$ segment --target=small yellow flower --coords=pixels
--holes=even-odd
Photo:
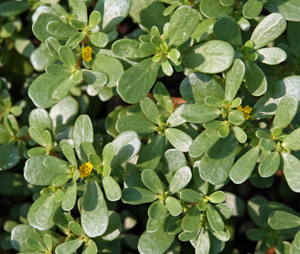
[[[86,177],[90,174],[93,168],[92,164],[89,162],[86,163],[81,165],[79,169],[79,174],[81,178]]]
[[[92,48],[90,46],[86,46],[88,47],[83,48],[82,52],[82,56],[85,61],[90,62],[92,59]]]
[[[250,115],[251,111],[252,113],[252,107],[250,107],[247,105],[243,108],[241,105],[236,108],[244,113],[243,114],[243,115],[246,120],[249,120],[251,116]]]

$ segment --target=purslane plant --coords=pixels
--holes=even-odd
[[[189,242],[193,251],[198,254],[233,252],[227,244],[239,234],[232,228],[235,218],[244,216],[245,202],[234,193],[231,186],[237,187],[248,180],[256,188],[270,188],[277,174],[280,178],[282,191],[292,196],[300,192],[300,123],[299,119],[300,79],[299,61],[300,57],[300,3],[295,0],[172,0],[107,0],[89,1],[71,0],[66,2],[42,1],[5,1],[0,4],[0,66],[9,66],[9,56],[16,53],[29,58],[35,72],[22,85],[22,92],[30,97],[20,101],[11,76],[0,71],[0,157],[0,172],[0,186],[0,194],[14,198],[24,192],[16,201],[23,202],[12,208],[4,227],[5,233],[0,234],[0,246],[6,249],[12,248],[20,253],[96,253],[186,253],[180,242]],[[239,192],[243,196],[249,197],[247,212],[258,228],[249,228],[246,234],[249,240],[257,242],[255,253],[265,253],[274,249],[276,253],[300,253],[300,215],[295,204],[291,207],[264,198]],[[32,11],[33,43],[24,35],[18,15]],[[134,30],[120,33],[123,23],[137,23]],[[182,96],[178,106],[174,101],[174,94]],[[121,104],[117,96],[130,105]]]

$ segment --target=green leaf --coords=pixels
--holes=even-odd
[[[160,218],[162,215],[165,209],[164,202],[160,200],[158,200],[156,201],[150,205],[149,209],[148,210],[148,214],[149,218],[156,220]]]
[[[154,85],[153,94],[154,98],[156,99],[159,104],[160,105],[165,109],[170,112],[173,111],[173,101],[172,103],[171,97],[168,91],[165,86],[161,82],[157,82],[155,86]]]
[[[252,241],[257,241],[266,239],[268,237],[268,233],[264,230],[260,229],[252,228],[248,230],[247,230],[246,234],[248,239]]]
[[[216,209],[223,219],[229,219],[233,214],[233,209],[231,205],[227,203],[220,203],[222,204],[217,204],[215,207]],[[241,205],[242,208],[242,205],[240,203],[238,204]],[[227,199],[227,196],[226,197]],[[245,209],[245,206],[244,207]]]
[[[146,189],[138,187],[130,187],[125,189],[124,188],[122,195],[122,201],[129,204],[136,205],[147,203],[150,203],[154,201],[158,198],[158,195]]]
[[[20,156],[18,147],[12,145],[6,144],[2,145],[0,145],[0,171],[6,170],[11,168],[17,165],[20,159]]]
[[[37,143],[41,145],[46,147],[47,145],[45,140],[41,132],[40,132],[34,127],[30,127],[28,130],[28,132],[30,136],[32,139],[33,140]]]
[[[213,32],[216,38],[220,40],[225,41],[236,47],[240,47],[242,44],[242,38],[240,28],[235,19],[229,16],[222,16],[222,17],[218,19],[214,25],[213,30]]]
[[[80,238],[76,238],[78,239],[68,241],[63,243],[56,247],[55,252],[57,254],[69,254],[76,253],[76,250],[79,249],[83,242],[84,241]]]
[[[275,65],[280,64],[280,63],[285,61],[287,57],[287,55],[285,51],[279,48],[275,47],[272,47],[268,48],[264,48],[260,49],[257,51],[258,55],[258,59],[257,60],[265,64],[271,65]]]
[[[3,26],[1,27],[0,34],[2,38],[7,38],[12,37],[15,32],[16,28],[14,24],[13,23],[13,22],[8,21],[10,22],[5,22]],[[9,61],[10,57],[11,56],[8,56],[8,60],[6,61]],[[7,64],[7,63],[8,62],[4,63]]]
[[[212,203],[221,203],[225,201],[226,197],[225,193],[222,191],[218,191],[213,193],[209,196],[209,201]]]
[[[181,151],[174,149],[170,149],[166,151],[164,155],[164,159],[163,172],[169,181],[172,177],[174,172],[178,170],[183,167],[187,166],[187,162],[185,156]]]
[[[263,1],[261,0],[249,0],[244,4],[243,9],[243,16],[247,18],[248,19],[253,19],[257,17],[261,13],[263,6]]]
[[[81,214],[81,221],[82,227],[87,236],[93,237],[100,236],[104,234],[108,226],[108,211],[104,197],[102,192],[97,182],[92,180],[88,182],[88,183],[85,191],[83,195]]]
[[[54,198],[54,194],[52,194],[45,199],[43,203],[38,209],[36,213],[36,219],[37,223],[42,224],[40,225],[44,225],[50,220],[54,207],[55,203]]]
[[[245,119],[243,115],[243,112],[240,110],[233,110],[229,113],[228,118],[230,122],[231,123],[235,125],[242,125],[240,124],[244,123]]]
[[[230,69],[226,72],[225,89],[225,99],[229,100],[231,103],[235,97],[239,89],[244,77],[245,73],[245,66],[242,60],[236,58],[233,63],[233,64]]]
[[[207,74],[201,73],[192,73],[181,82],[180,87],[180,93],[183,98],[183,99],[187,101],[187,103],[196,104],[203,104],[204,102],[204,98],[208,96],[213,96],[223,100],[224,98],[224,91],[222,87],[212,76]]]
[[[246,73],[245,71],[246,86],[250,93],[254,96],[260,96],[266,93],[267,89],[267,80],[264,73],[261,69],[260,67],[259,67],[254,63],[247,61],[246,64]]]
[[[200,4],[200,9],[202,14],[209,18],[216,19],[222,16],[231,14],[231,13],[233,9],[232,7],[226,7],[220,4],[219,0],[202,0]]]
[[[162,216],[157,219],[157,220],[149,218],[147,221],[147,223],[146,228],[147,232],[152,233],[156,232],[161,226],[162,225],[164,224],[167,214],[167,210],[166,207],[163,211],[163,212]]]
[[[70,70],[67,66],[63,65],[55,64],[53,64],[46,67],[46,72],[47,74],[55,76],[55,75],[60,76],[58,75],[67,76],[70,74]]]
[[[191,38],[195,39],[198,43],[199,42],[203,40],[209,36],[209,35],[213,34],[213,28],[216,21],[217,20],[211,19],[208,19],[204,20],[198,24],[197,28],[196,28],[191,36]]]
[[[268,222],[271,227],[275,230],[279,230],[288,229],[294,228],[300,226],[300,217],[288,212],[284,211],[273,211],[269,216],[269,220]]]
[[[280,165],[280,155],[278,152],[274,152],[265,156],[259,165],[258,170],[261,177],[269,177],[275,174],[275,173],[278,169]]]
[[[27,181],[32,184],[40,186],[44,186],[51,185],[52,181],[58,176],[61,175],[50,170],[44,166],[43,161],[45,160],[46,156],[36,156],[31,158],[30,158],[26,161],[24,171],[24,176]]]
[[[52,100],[52,97],[53,93],[57,86],[64,82],[67,78],[64,76],[52,76],[45,73],[44,73],[34,80],[30,86],[28,92],[29,96],[33,102],[37,107],[45,108],[49,108],[50,107],[54,104]]]
[[[128,39],[122,39],[117,41],[112,45],[112,52],[117,56],[121,57],[134,59],[139,58],[143,58],[152,55],[144,51],[140,48],[141,44],[141,42],[136,40]]]
[[[285,78],[284,79],[277,82],[272,83],[272,86],[270,86],[266,94],[261,98],[258,101],[255,105],[253,109],[252,119],[261,119],[271,115],[274,115],[276,111],[277,107],[277,106],[284,96],[289,95],[294,95],[298,100],[298,102],[300,98],[299,89],[299,85],[300,77],[298,76],[293,75]]]
[[[122,224],[120,215],[116,212],[112,211],[109,211],[109,224],[107,229],[105,233],[102,237],[103,239],[108,241],[112,241],[119,236],[122,230]]]
[[[213,249],[213,243],[211,243],[210,235],[208,230],[203,228],[201,230],[199,235],[195,246],[196,254],[206,254],[210,253],[210,249]],[[218,252],[220,251],[218,250],[217,250]]]
[[[189,189],[185,188],[187,189],[182,189],[180,192],[180,197],[183,201],[188,202],[196,203],[201,202],[203,201],[203,197],[202,194],[194,190],[190,189]]]
[[[61,148],[64,155],[67,159],[71,165],[76,166],[77,166],[77,160],[73,149],[70,143],[66,140],[62,140],[60,143],[60,148]]]
[[[55,103],[59,102],[60,101],[67,96],[70,90],[74,84],[74,77],[76,73],[75,74],[71,76],[67,76],[67,78],[60,84],[56,87],[54,88],[52,96],[52,102]]]
[[[38,38],[41,42],[45,43],[46,41],[49,37],[53,37],[53,35],[48,32],[46,28],[48,24],[49,23],[53,21],[61,22],[59,18],[49,13],[41,13],[38,17],[36,21],[34,23],[32,29],[33,33],[37,39]]]
[[[293,150],[300,150],[300,128],[297,129],[293,131],[293,132],[283,139],[282,145],[285,149],[286,148]]]
[[[122,194],[121,189],[119,185],[111,176],[106,176],[108,177],[103,177],[102,180],[103,186],[107,199],[111,201],[116,201],[120,199]]]
[[[272,151],[276,149],[276,142],[274,140],[270,139],[268,139],[262,138],[259,143],[259,145],[261,148],[262,149],[268,151]]]
[[[228,241],[230,238],[230,233],[225,227],[222,231],[218,231],[212,232],[213,236],[217,239],[224,242]]]
[[[79,106],[77,100],[70,96],[67,96],[51,108],[49,115],[51,119],[53,124],[53,128],[55,133],[59,133],[64,131],[72,124],[74,119],[78,112]]]
[[[170,76],[173,74],[173,69],[171,64],[170,64],[169,60],[164,57],[162,58],[161,59],[161,64],[162,70],[165,75]]]
[[[109,38],[107,34],[102,32],[95,32],[91,34],[90,39],[91,43],[95,45],[96,46],[101,48],[106,46],[109,41]]]
[[[36,235],[33,229],[35,229],[34,228],[27,224],[21,224],[14,227],[11,233],[11,244],[14,249],[21,252],[31,251],[27,245],[26,243],[26,239],[29,238],[35,239],[36,237]],[[26,237],[26,238],[24,237],[25,235]]]
[[[83,77],[83,78],[88,84],[93,85],[97,87],[100,87],[105,85],[108,81],[108,76],[103,72],[99,72],[87,70],[82,69]]]
[[[290,21],[300,21],[300,14],[299,16],[300,10],[300,5],[299,1],[295,0],[291,0],[287,1],[283,0],[267,0],[264,4],[264,8],[271,12],[278,12],[285,17],[285,19],[289,20]]]
[[[79,236],[84,237],[85,235],[85,234],[82,228],[78,223],[74,221],[70,221],[68,224],[68,228],[75,234]]]
[[[4,125],[0,125],[0,144],[3,144],[7,142],[8,141],[9,141],[11,135],[10,134]]]
[[[114,158],[115,152],[115,148],[113,144],[111,143],[109,143],[105,145],[103,149],[102,154],[103,165],[109,165],[113,158]]]
[[[90,14],[89,19],[89,27],[93,28],[100,23],[102,17],[101,13],[97,11],[94,11]]]
[[[230,127],[226,125],[227,126],[222,126],[222,127],[218,129],[218,133],[219,137],[224,138],[225,138],[229,135],[230,131]]]
[[[107,32],[111,31],[114,27],[124,20],[128,14],[131,6],[131,1],[129,0],[118,0],[120,1],[112,0],[101,0],[99,1],[98,1],[94,9],[94,10],[99,11],[102,15],[102,20],[100,24],[102,29],[106,32]]]
[[[105,85],[108,87],[115,87],[118,83],[121,76],[123,72],[123,67],[119,60],[113,57],[101,54],[97,54],[93,63],[92,68],[93,71],[102,72],[106,73],[108,76],[108,83]]]
[[[138,138],[137,134],[133,131],[127,131],[122,133],[112,142],[115,148],[115,156],[111,163],[111,166],[114,167],[119,165],[129,160],[139,152],[141,145],[140,139]]]
[[[221,107],[222,105],[222,100],[221,100],[216,97],[210,96],[206,96],[208,97],[205,97],[204,101],[207,106],[212,107]]]
[[[7,2],[2,2],[0,6],[0,16],[3,17],[10,18],[8,17],[16,16],[30,8],[30,4],[28,2],[10,1],[5,1]]]
[[[184,52],[182,60],[183,64],[187,67],[195,71],[199,71],[200,72],[213,74],[222,72],[228,69],[231,65],[234,59],[235,53],[233,47],[228,43],[223,41],[217,40],[210,40],[210,41],[199,44],[191,47]]]
[[[131,131],[129,130],[135,131],[138,135],[143,136],[148,135],[154,132],[156,127],[152,122],[145,118],[139,117],[140,116],[129,115],[125,115],[121,117],[117,120],[117,122],[116,127],[117,131],[121,133],[127,131]]]
[[[98,250],[96,243],[91,239],[89,239],[88,243],[84,246],[82,254],[96,254]]]
[[[33,238],[28,238],[27,236],[26,241],[26,243],[28,247],[32,250],[36,251],[37,252],[43,252],[44,250],[44,248],[41,243],[37,240]]]
[[[180,203],[177,198],[171,197],[167,197],[165,201],[166,202],[166,206],[169,212],[172,216],[176,216],[180,214],[181,214],[182,210],[182,207]]]
[[[200,20],[197,11],[188,7],[189,6],[183,6],[175,10],[172,16],[169,24],[167,37],[168,36],[169,40],[168,44],[170,45],[179,46],[181,45],[188,40],[196,28]]]
[[[87,15],[87,7],[85,1],[75,0],[71,0],[70,3],[71,7],[72,5],[73,10],[75,13],[78,19],[79,20],[85,23],[87,23],[88,20]]]
[[[192,206],[186,213],[184,217],[183,216],[182,225],[182,229],[187,232],[192,232],[198,229],[200,222],[200,217],[201,213],[196,206]]]
[[[244,131],[244,130],[237,126],[233,126],[233,129],[232,127],[235,136],[237,140],[241,143],[245,143],[247,140],[247,135]]]
[[[221,112],[219,108],[211,107],[201,104],[185,104],[182,106],[181,113],[181,117],[190,122],[195,123],[202,123],[209,122],[213,120],[219,116]]]
[[[294,243],[299,250],[300,245],[300,241],[299,236],[300,238],[300,233],[298,232],[300,232],[299,230],[295,236],[294,241]]]
[[[230,172],[230,179],[236,184],[240,184],[247,180],[250,176],[253,171],[257,161],[260,152],[260,148],[259,147],[255,147],[251,149],[241,157],[239,159],[233,166]]]
[[[81,41],[83,41],[86,36],[86,33],[84,32],[78,32],[80,33],[76,33],[71,36],[68,40],[66,44],[68,46],[73,49],[74,49],[78,46]]]
[[[295,192],[299,193],[300,191],[300,184],[298,180],[300,176],[300,172],[299,169],[300,165],[300,161],[295,157],[291,154],[285,153],[282,154],[283,162],[283,172],[285,176],[287,182],[290,188]]]
[[[60,204],[58,203],[54,204],[54,195],[50,196],[52,197],[44,196],[40,196],[31,206],[28,213],[27,218],[29,224],[34,227],[40,230],[46,230],[52,228],[55,224],[54,220],[55,221],[57,217],[61,212]]]
[[[188,185],[192,177],[192,173],[190,168],[186,166],[185,166],[176,171],[170,181],[169,190],[172,194],[177,192],[181,190]]]
[[[192,157],[196,157],[200,156],[204,153],[208,151],[219,139],[219,136],[217,135],[217,131],[211,131],[205,130],[201,132],[193,142],[189,150],[189,155]]]
[[[46,167],[50,170],[56,173],[61,174],[69,174],[70,172],[69,167],[69,163],[61,159],[57,158],[53,156],[49,156],[47,157],[46,157],[43,163],[45,167]]]
[[[30,40],[20,36],[15,36],[13,39],[14,47],[18,53],[26,57],[30,57],[30,56],[35,49],[35,47],[31,41]]]
[[[232,167],[234,160],[236,154],[237,142],[233,134],[231,132],[227,137],[223,139],[219,139],[208,151],[203,157],[200,163],[200,167],[201,169],[200,174],[203,179],[215,185],[220,184],[226,181],[229,175],[231,167]]]
[[[124,101],[132,104],[138,102],[147,95],[154,83],[157,76],[158,70],[160,65],[159,62],[153,62],[152,59],[148,59],[140,62],[124,72],[120,79],[117,89],[118,92]],[[144,72],[145,69],[148,72]]]
[[[165,132],[166,137],[171,144],[177,149],[183,152],[187,152],[189,149],[193,141],[191,137],[189,135],[182,131],[178,129],[174,128],[167,128]]]
[[[157,254],[165,253],[172,243],[174,241],[175,235],[170,235],[165,232],[163,227],[160,227],[156,232],[152,233],[145,231],[143,233],[139,239],[138,245],[138,249],[139,253],[144,254],[148,253]]]
[[[79,159],[83,161],[85,155],[84,154],[82,148],[82,143],[85,141],[92,143],[93,143],[94,137],[93,128],[92,123],[88,115],[80,115],[77,119],[74,125],[73,135],[73,139],[76,152]]]
[[[274,119],[272,125],[272,129],[276,128],[281,128],[283,129],[287,127],[291,122],[294,118],[297,112],[298,106],[298,100],[292,95],[287,95],[279,102]]]
[[[74,54],[72,50],[69,46],[64,45],[64,46],[59,47],[58,52],[59,56],[61,60],[68,68],[72,69],[74,68],[76,64]]]
[[[56,186],[61,186],[63,185],[71,179],[72,178],[68,175],[62,175],[57,177],[53,180],[52,184]]]
[[[285,18],[281,15],[277,13],[271,13],[262,20],[255,29],[252,34],[250,40],[255,43],[254,44],[254,49],[259,49],[263,47],[269,43],[273,41],[278,37],[285,31],[286,27],[286,22]]]
[[[77,33],[77,30],[66,24],[60,21],[52,21],[50,22],[49,22],[46,28],[47,30],[52,36],[64,38],[69,38],[73,36],[73,35]]]
[[[52,62],[55,62],[56,58],[59,58],[58,51],[58,50],[61,45],[61,44],[58,40],[53,37],[50,37],[45,41],[46,45],[47,52],[54,57],[54,61]],[[43,45],[45,44],[40,44]]]
[[[77,186],[76,181],[72,180],[69,184],[63,198],[62,203],[62,209],[65,211],[69,211],[73,209],[76,203],[77,197]]]
[[[154,139],[146,146],[145,147],[141,149],[137,163],[137,168],[142,169],[148,169],[155,170],[158,165],[163,154],[165,147],[165,138],[161,135],[155,135]]]
[[[156,173],[153,170],[147,169],[143,171],[141,175],[141,178],[144,184],[148,189],[157,194],[162,194],[164,191],[164,189],[160,179]]]
[[[167,124],[168,127],[174,127],[179,126],[187,122],[186,121],[186,120],[180,116],[182,115],[181,114],[183,107],[184,104],[181,105],[180,104],[170,116],[167,120],[166,124]],[[173,104],[172,102],[172,106],[173,108]]]
[[[207,218],[210,225],[214,231],[222,231],[224,228],[224,223],[220,215],[216,210],[211,204],[208,204],[206,211]]]

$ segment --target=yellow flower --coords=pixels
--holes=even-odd
[[[92,55],[91,57],[92,53],[92,48],[90,46],[86,46],[88,47],[83,48],[82,52],[82,56],[85,61],[90,62],[92,59]]]
[[[249,120],[251,116],[250,115],[251,111],[252,113],[252,107],[250,107],[247,105],[243,108],[241,105],[236,108],[244,113],[243,114],[243,115],[246,120]]]
[[[90,174],[93,168],[92,164],[89,162],[86,163],[81,165],[79,169],[79,174],[81,178],[86,177]]]

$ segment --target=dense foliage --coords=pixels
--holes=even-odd
[[[86,254],[113,253],[175,254],[180,253],[214,254],[219,253],[272,253],[293,254],[300,253],[300,216],[299,209],[300,169],[300,6],[300,0],[66,0],[0,1],[0,195],[1,215],[0,246],[4,253]],[[244,250],[239,248],[238,240],[243,239]],[[247,244],[242,234],[255,244]],[[243,230],[238,223],[248,222]]]

